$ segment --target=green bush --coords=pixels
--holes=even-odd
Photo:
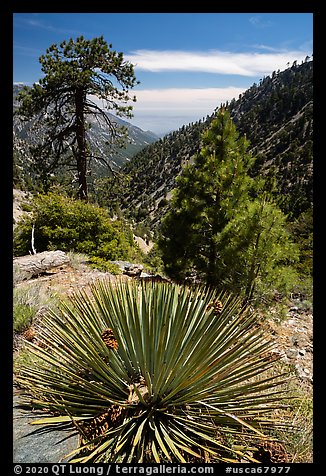
[[[36,313],[35,307],[27,304],[16,304],[13,309],[13,328],[14,332],[20,333],[30,326],[34,317]]]
[[[13,329],[15,333],[20,333],[27,329],[33,322],[36,315],[40,308],[56,308],[57,304],[57,298],[53,293],[46,291],[38,285],[30,284],[31,285],[15,287],[13,291]]]
[[[14,288],[13,293],[13,328],[14,332],[19,333],[23,331],[30,326],[36,313],[38,309],[38,298],[34,299],[35,295],[32,290],[28,288],[26,289]]]
[[[22,203],[21,205],[21,209],[26,212],[28,212],[32,211],[32,208],[30,204],[26,203]]]
[[[162,260],[160,250],[156,244],[154,244],[154,245],[150,251],[146,254],[143,260],[144,264],[145,264],[147,269],[152,273],[155,273],[164,274],[164,264]]]
[[[299,256],[300,258],[296,265],[296,269],[300,277],[300,280],[298,280],[295,292],[301,293],[309,298],[312,298],[313,288],[313,215],[311,209],[304,212],[295,220],[289,224],[289,230],[291,233],[294,240],[299,248]]]
[[[18,256],[28,254],[31,249],[31,243],[32,229],[34,224],[35,247],[38,252],[59,249],[67,252],[72,251],[98,257],[106,260],[129,259],[137,254],[131,230],[122,222],[117,220],[111,220],[106,210],[94,205],[53,193],[46,195],[39,195],[32,201],[32,216],[25,217],[17,224],[14,237],[14,254]]]
[[[114,275],[120,275],[121,271],[120,267],[116,264],[107,261],[101,258],[97,257],[91,257],[90,260],[92,269],[93,268],[98,269],[101,271],[108,272]]]

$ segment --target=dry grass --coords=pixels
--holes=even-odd
[[[313,463],[313,403],[312,386],[300,379],[293,370],[293,366],[285,363],[281,359],[275,363],[272,369],[266,372],[263,377],[274,377],[282,373],[287,373],[289,377],[288,382],[283,385],[284,395],[280,403],[284,406],[274,411],[273,418],[279,422],[284,423],[284,426],[277,429],[273,435],[277,440],[284,447],[287,454],[289,463]]]
[[[304,386],[302,382],[294,377],[289,386],[289,393],[291,396],[289,402],[289,408],[278,416],[289,421],[292,427],[287,431],[280,431],[277,436],[283,441],[288,453],[290,457],[289,463],[313,463],[313,401],[312,392],[309,388]]]

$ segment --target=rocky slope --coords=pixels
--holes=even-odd
[[[276,307],[269,310],[271,317],[265,324],[268,332],[273,335],[283,362],[292,366],[294,372],[301,384],[312,392],[313,378],[313,315],[311,306],[306,304],[299,298],[294,298],[289,302],[283,319],[277,319],[277,314],[279,311]]]
[[[14,226],[24,215],[24,214],[28,213],[29,205],[29,200],[31,196],[29,193],[18,189],[13,189],[13,218]]]

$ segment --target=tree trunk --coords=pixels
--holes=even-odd
[[[68,264],[70,260],[66,253],[60,250],[54,251],[47,251],[30,255],[19,257],[14,258],[13,261],[14,266],[22,273],[26,275],[26,279],[35,276],[45,273],[54,268]]]
[[[215,244],[211,242],[210,245],[209,250],[208,261],[207,266],[206,281],[209,286],[214,286],[218,285],[217,270],[217,255],[218,253],[217,248]]]
[[[245,291],[245,301],[246,303],[251,301],[253,297],[255,289],[256,283],[257,278],[261,267],[260,262],[256,261],[259,245],[259,244],[261,233],[257,233],[257,234],[255,242],[254,247],[255,252],[253,256],[248,275],[248,279]]]
[[[85,95],[85,91],[82,89],[76,91],[75,98],[76,122],[76,131],[77,149],[76,158],[77,162],[78,184],[79,184],[78,191],[78,198],[87,201],[88,199],[88,194],[86,177],[87,167],[87,148],[86,144],[85,123],[84,111]]]

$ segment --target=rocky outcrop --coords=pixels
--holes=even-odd
[[[120,270],[121,270],[122,274],[124,274],[131,277],[136,277],[140,275],[142,273],[143,269],[143,265],[139,264],[135,264],[130,262],[124,261],[111,261],[111,263],[116,265],[119,266]]]
[[[142,251],[146,254],[147,254],[150,252],[154,245],[154,242],[151,241],[147,239],[144,239],[138,236],[134,235],[134,240]]]

